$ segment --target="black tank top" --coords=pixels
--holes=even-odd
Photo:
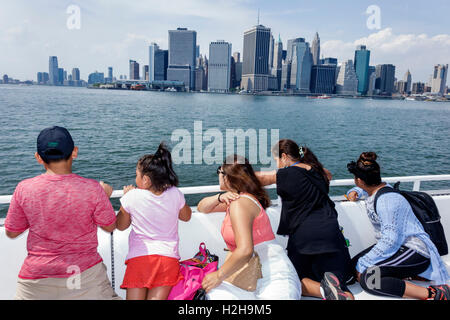
[[[313,169],[307,170],[296,166],[278,170],[277,175],[277,194],[282,198],[282,207],[279,227],[277,233],[280,235],[289,235],[288,250],[295,250],[302,254],[313,254],[328,253],[340,251],[346,248],[345,238],[340,230],[337,218],[337,212],[334,207],[334,203],[329,199],[328,195],[329,187],[323,176]]]

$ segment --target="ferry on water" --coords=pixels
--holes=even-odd
[[[307,96],[308,99],[331,99],[332,97],[328,95],[322,95],[318,96]]]
[[[225,213],[207,214],[200,214],[194,206],[192,218],[188,223],[180,222],[179,227],[180,245],[179,249],[182,260],[191,258],[198,250],[199,244],[204,242],[211,253],[219,256],[219,266],[224,262],[226,246],[220,232]],[[349,251],[352,257],[376,242],[372,225],[367,216],[364,201],[350,202],[342,197],[332,197],[339,215],[338,219],[345,237],[350,243]],[[27,231],[14,241],[5,236],[4,219],[0,219],[0,251],[3,258],[0,268],[0,281],[2,285],[0,291],[0,299],[6,300],[13,299],[16,291],[17,277],[22,264],[27,254],[26,245]],[[128,250],[128,236],[131,228],[123,232],[117,230],[110,234],[99,228],[98,233],[99,244],[98,249],[108,270],[108,275],[117,294],[125,299],[126,290],[121,290],[119,286],[124,276],[126,267],[124,263]],[[432,191],[423,191],[431,194],[441,214],[441,221],[448,239],[450,235],[450,190],[436,190]],[[403,183],[414,183],[413,190],[419,191],[421,182],[438,181],[450,181],[450,174],[446,175],[397,177],[383,178],[384,182],[393,184],[399,181]],[[273,199],[271,207],[266,210],[270,220],[275,235],[279,224],[281,205],[280,199]],[[220,191],[219,186],[198,186],[179,188],[186,195],[216,193]],[[357,300],[384,300],[393,298],[373,296],[363,291],[359,284],[354,284],[349,287]],[[354,186],[354,179],[332,180],[330,187]],[[287,237],[276,235],[276,241],[285,247],[287,243]],[[9,204],[12,196],[0,196],[0,204]],[[441,257],[450,273],[450,255]],[[118,198],[123,195],[123,191],[114,191],[111,198]],[[414,281],[414,283],[427,288],[430,283],[423,281]],[[273,189],[277,186],[273,185],[267,189]]]

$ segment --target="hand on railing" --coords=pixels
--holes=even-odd
[[[100,181],[100,184],[103,188],[105,192],[108,197],[109,198],[110,198],[113,192],[113,188],[109,185],[105,183],[102,181]]]

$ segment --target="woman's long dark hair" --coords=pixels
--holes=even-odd
[[[367,186],[376,186],[380,185],[382,181],[381,178],[381,172],[379,164],[376,162],[377,156],[375,152],[363,152],[360,156],[357,162],[351,161],[353,162],[348,163],[347,167],[349,172],[353,174],[355,177],[359,178],[364,181]]]
[[[294,161],[309,165],[317,172],[324,177],[325,181],[329,184],[329,180],[327,175],[322,164],[311,150],[305,146],[299,147],[297,143],[292,140],[288,139],[281,139],[272,149],[272,153],[276,156],[280,158],[283,153],[290,157]]]
[[[146,155],[139,159],[137,166],[138,170],[144,175],[148,176],[152,183],[152,187],[155,191],[159,192],[163,192],[169,188],[174,186],[178,186],[178,178],[172,166],[172,159],[171,154],[167,147],[165,143],[161,143],[158,148],[155,154],[151,155]]]
[[[235,155],[231,155],[223,162],[222,169],[227,179],[228,185],[239,193],[247,193],[255,196],[262,206],[265,209],[270,206],[270,198],[259,180],[256,176],[254,171],[251,165],[247,159],[241,156]]]

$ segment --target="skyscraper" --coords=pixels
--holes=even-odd
[[[144,65],[142,68],[142,80],[147,81],[149,81],[149,67],[148,65]]]
[[[312,65],[311,80],[310,89],[312,93],[321,94],[333,94],[335,90],[336,78],[336,71],[337,65],[331,64],[321,64],[317,65]]]
[[[283,58],[282,60],[283,52],[283,44],[279,35],[278,41],[275,43],[274,47],[273,66],[272,71],[272,75],[277,77],[277,90],[280,90],[281,86],[282,68],[282,64]]]
[[[88,79],[88,84],[101,84],[105,83],[104,73],[100,73],[96,71],[96,72],[89,74]]]
[[[316,31],[315,37],[312,43],[311,48],[312,55],[313,59],[313,64],[315,65],[319,65],[320,63],[320,38],[318,33]]]
[[[139,69],[139,63],[133,60],[130,60],[129,63],[129,75],[130,73],[129,79],[132,80],[140,80]]]
[[[354,64],[352,60],[347,61],[342,63],[340,67],[336,85],[336,93],[344,95],[353,95],[357,94],[358,84],[358,80],[354,68]]]
[[[64,69],[62,68],[58,68],[58,82],[57,80],[58,85],[63,85],[64,81]]]
[[[234,51],[233,56],[235,63],[241,62],[240,57],[240,52],[235,52]]]
[[[80,81],[80,72],[79,68],[73,68],[72,71],[72,80],[75,81]]]
[[[244,32],[243,62],[241,86],[244,90],[252,92],[261,91],[266,91],[268,88],[269,66],[269,59],[270,41],[271,29],[262,25],[258,25]]]
[[[302,41],[297,41],[292,43],[292,55],[291,68],[290,87],[294,90],[303,93],[310,93],[310,87],[311,73],[313,62],[313,58],[310,50],[309,43]]]
[[[373,66],[369,66],[369,75],[368,88],[367,95],[372,96],[375,94],[376,86],[376,78],[377,80],[376,72],[376,68]]]
[[[431,92],[435,94],[444,95],[446,88],[446,84],[448,72],[448,65],[443,65],[439,64],[434,67],[434,71],[432,76],[431,91]]]
[[[391,64],[385,64],[381,65],[376,65],[376,85],[375,87],[377,92],[382,95],[392,95],[395,89],[394,85],[395,81],[395,66]]]
[[[49,59],[49,84],[52,85],[58,85],[58,58],[55,56],[50,56]]]
[[[274,63],[274,39],[272,33],[270,34],[269,51],[269,72],[270,74],[273,67]]]
[[[113,67],[108,67],[108,81],[106,82],[112,83],[114,81],[113,72]]]
[[[409,94],[411,93],[412,87],[412,77],[410,72],[409,70],[405,73],[403,81],[404,80],[406,84],[406,93]]]
[[[361,45],[357,47],[355,53],[354,66],[355,70],[358,80],[358,93],[362,95],[366,95],[368,90],[369,84],[369,72],[370,54],[371,52],[367,49],[365,45]]]
[[[177,28],[177,30],[169,30],[169,52],[167,76],[167,80],[179,81],[183,81],[187,89],[194,90],[195,86],[195,76],[197,37],[197,32],[186,28]]]
[[[218,40],[218,41],[210,43],[209,50],[208,90],[208,91],[213,92],[229,92],[230,87],[231,75],[231,44],[222,40]]]

